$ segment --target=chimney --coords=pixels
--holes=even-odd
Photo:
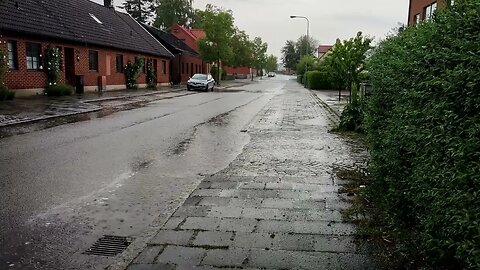
[[[112,0],[104,0],[104,6],[108,8],[112,8],[113,9],[114,7],[112,3]]]

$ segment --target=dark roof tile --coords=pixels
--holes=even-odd
[[[20,1],[12,0],[0,0],[0,30],[4,30],[36,35],[89,44],[110,47],[148,54],[171,57],[171,53],[139,24],[127,14],[122,13],[87,0],[24,0]],[[96,17],[101,23],[97,22]]]

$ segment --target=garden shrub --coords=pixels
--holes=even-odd
[[[402,250],[409,259],[416,257],[425,267],[437,269],[480,269],[480,7],[477,0],[459,0],[453,6],[440,11],[430,20],[406,29],[401,29],[397,35],[389,37],[379,45],[369,60],[369,75],[373,86],[366,110],[366,128],[371,156],[370,172],[372,177],[367,190],[370,198],[383,210],[390,225],[400,236]]]
[[[306,87],[310,89],[317,90],[325,90],[334,89],[333,85],[328,73],[324,71],[308,71],[306,75],[307,78],[306,83]]]
[[[3,85],[0,85],[0,101],[9,100],[13,100],[15,96],[15,92],[11,91],[9,91],[7,87]]]
[[[218,68],[215,66],[211,67],[211,68],[210,72],[215,81],[219,80],[218,79]],[[227,74],[226,70],[224,69],[220,69],[221,73],[221,80],[226,80]]]
[[[56,84],[58,85],[53,85],[46,87],[45,91],[45,95],[50,96],[68,96],[73,94],[74,90],[72,86],[64,84]]]

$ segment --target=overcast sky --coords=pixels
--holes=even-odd
[[[299,15],[308,17],[310,21],[310,35],[323,44],[333,44],[337,38],[344,39],[352,37],[359,31],[376,38],[376,40],[383,38],[392,29],[397,27],[399,23],[405,23],[408,15],[408,0],[303,0],[194,0],[194,7],[204,9],[206,4],[210,3],[223,8],[232,10],[235,18],[235,25],[252,37],[259,36],[269,44],[269,53],[280,57],[280,50],[287,40],[297,40],[299,36],[306,33],[306,21],[302,19],[290,19],[289,15]],[[121,4],[124,0],[114,0],[116,6]],[[94,2],[103,3],[103,0],[93,0]]]

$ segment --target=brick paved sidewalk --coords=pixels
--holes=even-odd
[[[341,183],[332,172],[336,166],[352,166],[356,161],[347,144],[339,137],[328,132],[337,117],[334,113],[321,106],[315,96],[292,81],[260,112],[248,128],[251,140],[242,153],[225,170],[204,179],[198,187],[149,242],[147,246],[129,266],[127,270],[168,269],[222,269],[229,268],[252,269],[375,269],[366,246],[357,246],[354,240],[355,226],[342,221],[341,210],[350,207],[349,199],[337,193]]]

